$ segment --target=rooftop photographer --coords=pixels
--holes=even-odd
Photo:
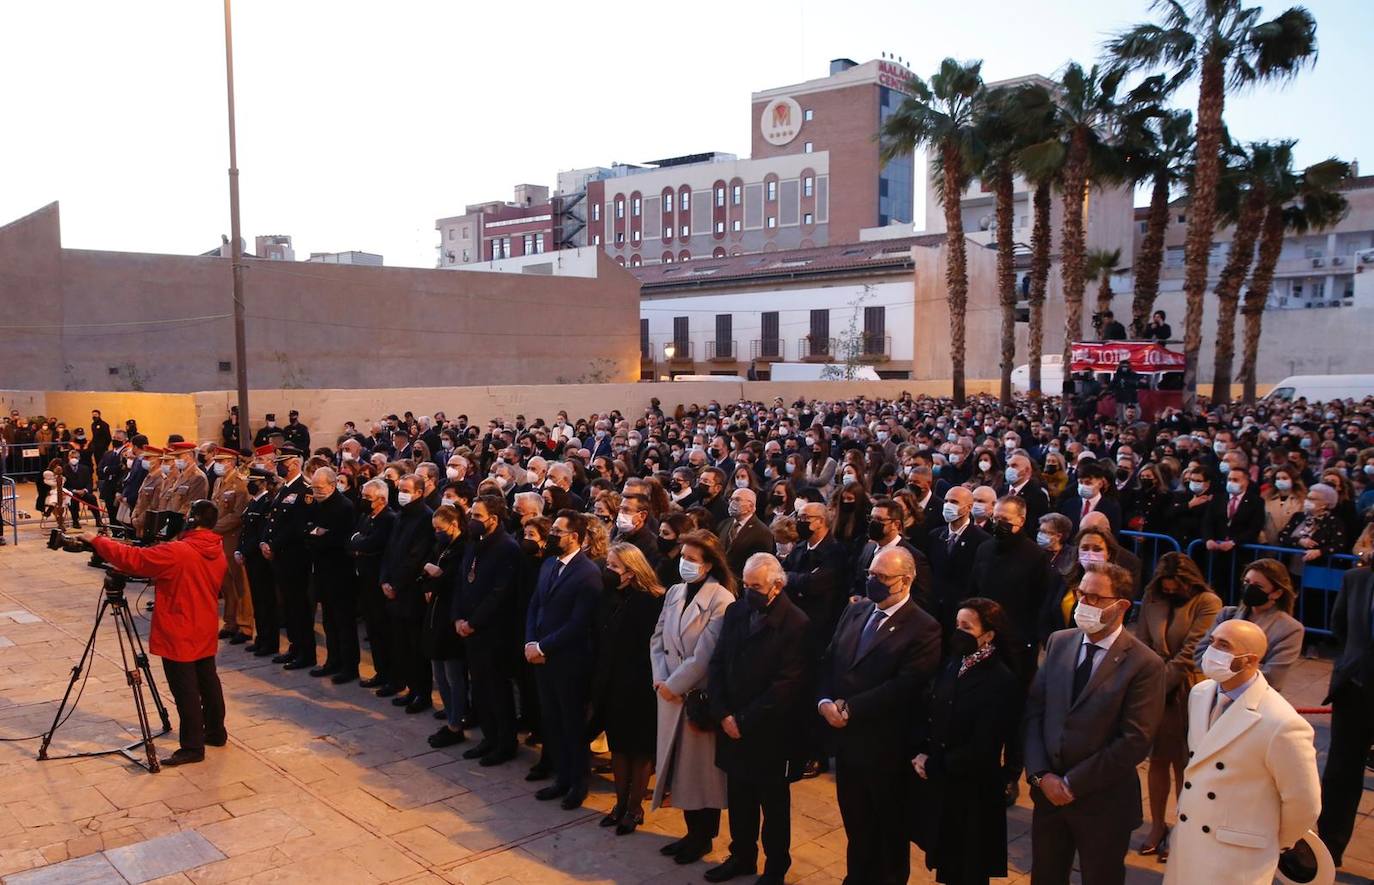
[[[182,533],[174,540],[148,547],[135,547],[87,532],[79,537],[114,569],[132,576],[153,579],[158,603],[153,613],[148,649],[163,659],[164,672],[178,711],[180,748],[160,764],[172,766],[204,761],[205,745],[223,746],[227,741],[223,695],[215,664],[219,627],[218,596],[227,566],[220,537],[212,530],[218,519],[218,509],[208,499],[192,502]]]

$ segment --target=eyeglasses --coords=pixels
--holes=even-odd
[[[1085,603],[1094,608],[1104,608],[1115,602],[1120,597],[1108,596],[1103,596],[1096,594],[1086,594],[1076,591],[1075,595],[1078,600]]]

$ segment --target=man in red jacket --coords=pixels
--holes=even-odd
[[[135,576],[153,578],[157,599],[149,635],[148,650],[163,658],[164,672],[178,712],[180,748],[161,764],[173,766],[204,761],[205,745],[224,746],[227,741],[224,700],[215,661],[218,644],[218,594],[227,566],[221,538],[211,530],[219,518],[215,504],[203,499],[191,503],[183,532],[176,540],[148,547],[132,547],[101,536],[85,535],[92,548],[116,570]]]

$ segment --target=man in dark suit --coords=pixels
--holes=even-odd
[[[254,640],[245,648],[259,658],[278,655],[280,638],[275,582],[271,565],[264,555],[261,545],[265,539],[268,517],[274,498],[268,488],[269,479],[251,473],[247,481],[248,502],[242,516],[242,528],[235,557],[244,569],[252,602],[254,621]]]
[[[850,596],[863,596],[868,579],[868,569],[877,553],[882,550],[897,547],[907,550],[915,562],[916,576],[911,592],[913,597],[920,606],[934,617],[933,598],[933,587],[934,581],[930,564],[926,556],[904,539],[902,534],[903,518],[902,506],[891,498],[877,498],[872,505],[868,530],[869,539],[861,550],[851,585]]]
[[[931,530],[929,547],[933,586],[933,613],[946,632],[953,629],[958,602],[972,594],[969,589],[977,550],[990,539],[990,534],[971,523],[972,492],[965,487],[955,486],[948,490],[942,506],[942,517],[946,524]]]
[[[1374,742],[1374,634],[1371,612],[1374,608],[1374,573],[1368,568],[1357,568],[1346,572],[1332,612],[1332,631],[1343,650],[1332,671],[1326,700],[1332,708],[1330,744],[1322,777],[1322,809],[1317,828],[1337,866],[1341,865],[1344,852],[1351,838],[1363,793],[1366,761],[1370,747]]]
[[[286,652],[273,658],[272,662],[285,664],[290,670],[315,667],[313,622],[309,624],[309,636],[301,632],[304,619],[300,615],[301,609],[309,607],[310,560],[305,542],[307,497],[309,487],[302,473],[302,453],[291,447],[282,447],[276,460],[284,465],[286,474],[270,505],[260,550],[271,565],[277,597],[281,602],[280,613],[287,629],[288,647]]]
[[[72,519],[72,528],[80,528],[80,507],[83,502],[92,510],[97,527],[104,524],[97,500],[92,490],[93,482],[92,469],[75,449],[67,452],[63,489],[70,497],[68,504]]]
[[[566,509],[558,514],[547,539],[551,554],[541,568],[538,583],[525,620],[525,659],[536,668],[545,745],[552,755],[557,776],[555,783],[538,790],[535,798],[546,801],[562,797],[562,807],[571,810],[581,806],[586,797],[588,772],[587,707],[594,652],[594,616],[602,588],[602,575],[596,564],[582,552],[587,530],[586,515]]]
[[[724,492],[726,474],[718,468],[706,467],[700,472],[694,491],[695,498],[693,505],[702,506],[711,512],[714,524],[723,523],[728,517],[728,507],[729,499]],[[691,506],[683,502],[684,509]]]
[[[644,495],[627,492],[623,498],[616,519],[616,540],[633,545],[643,554],[651,567],[657,568],[662,558],[655,527],[651,527],[651,516],[649,510],[649,499]]]
[[[1201,523],[1201,536],[1209,553],[1210,567],[1207,572],[1214,586],[1224,589],[1234,583],[1234,550],[1238,546],[1256,543],[1264,526],[1266,517],[1265,505],[1257,489],[1250,481],[1248,471],[1240,468],[1228,470],[1225,486],[1226,497],[1205,510]]]
[[[1091,562],[1079,586],[1075,618],[1078,628],[1056,632],[1048,639],[1044,661],[1032,683],[1025,714],[1025,763],[1034,806],[1032,822],[1032,884],[1055,885],[1069,882],[1076,852],[1085,885],[1120,885],[1125,879],[1125,859],[1131,833],[1142,820],[1139,778],[1136,767],[1147,756],[1163,714],[1164,672],[1161,658],[1122,627],[1133,592],[1129,573],[1117,566]]]
[[[299,412],[293,408],[288,414],[288,424],[283,430],[283,435],[286,441],[303,452],[310,453],[310,433],[308,428],[299,421]]]
[[[940,524],[944,498],[936,488],[932,468],[926,464],[918,464],[912,468],[909,480],[909,484],[918,501],[924,516],[924,523],[931,526]]]
[[[357,588],[354,561],[347,555],[348,543],[356,526],[355,510],[351,501],[336,489],[337,475],[332,468],[320,467],[311,478],[312,501],[307,507],[306,543],[310,553],[315,591],[322,610],[326,641],[326,659],[324,665],[310,669],[311,677],[329,676],[335,685],[357,680],[360,651],[357,630]],[[307,604],[294,614],[305,621],[295,626],[296,632],[310,635],[308,658],[314,662],[314,603],[307,598]]]
[[[103,419],[100,410],[92,410],[91,416],[90,452],[92,459],[97,463],[111,446],[112,438],[110,426]]]
[[[406,474],[397,483],[398,515],[382,559],[379,578],[393,632],[392,645],[394,652],[393,682],[378,689],[377,696],[392,697],[392,705],[403,706],[409,713],[418,713],[432,706],[433,675],[431,665],[421,651],[425,604],[423,599],[422,578],[429,554],[435,545],[435,536],[432,520],[433,513],[422,497],[423,479],[414,474]],[[402,686],[408,689],[407,694],[395,698]]]
[[[836,747],[836,784],[839,807],[848,838],[846,882],[879,885],[906,883],[910,874],[908,836],[901,812],[912,776],[906,743],[925,683],[938,667],[941,654],[941,631],[936,621],[909,598],[916,572],[914,559],[901,547],[880,551],[870,566],[866,598],[847,606],[821,663],[817,709],[829,727]]]
[[[1084,460],[1077,466],[1077,494],[1067,491],[1059,511],[1069,518],[1073,525],[1073,535],[1077,533],[1081,518],[1090,512],[1097,511],[1106,515],[1114,535],[1121,527],[1121,507],[1115,497],[1105,492],[1115,484],[1106,467],[1095,460]]]
[[[727,773],[727,794],[731,840],[729,858],[704,874],[707,881],[719,882],[756,872],[761,813],[765,869],[759,883],[782,885],[790,863],[790,793],[787,773],[793,712],[805,688],[807,618],[782,590],[787,578],[780,562],[770,553],[756,553],[744,565],[741,598],[726,610],[719,640],[710,663],[708,692],[714,717],[722,727],[716,741],[716,765]]]
[[[716,533],[722,544],[729,567],[738,580],[742,578],[745,565],[750,557],[757,553],[772,553],[776,547],[771,530],[756,516],[757,498],[751,489],[737,489],[732,492],[728,505],[729,518],[717,526]]]
[[[492,495],[479,496],[469,511],[470,524],[477,535],[465,550],[450,615],[464,643],[474,700],[483,734],[482,742],[464,752],[464,758],[478,759],[481,766],[492,767],[516,758],[516,716],[513,687],[515,664],[512,654],[521,634],[516,614],[516,589],[524,578],[525,561],[518,543],[504,528],[505,510],[503,498]]]
[[[1050,502],[1048,493],[1035,475],[1034,465],[1027,452],[1021,449],[1016,449],[1009,455],[1005,476],[1007,483],[1007,494],[1013,494],[1022,499],[1026,506],[1026,521],[1020,531],[1033,541],[1038,530],[1039,519],[1050,511]]]

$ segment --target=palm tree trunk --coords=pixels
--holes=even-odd
[[[1225,61],[1207,58],[1202,65],[1195,153],[1196,167],[1188,211],[1188,225],[1185,243],[1185,279],[1186,309],[1184,342],[1185,358],[1184,385],[1184,410],[1191,410],[1195,404],[1199,354],[1209,261],[1216,211],[1216,195],[1220,169],[1220,150],[1223,132],[1222,117],[1225,95]]]
[[[1082,308],[1086,281],[1083,272],[1085,251],[1084,224],[1084,201],[1087,184],[1088,159],[1086,134],[1076,130],[1070,143],[1065,169],[1062,195],[1064,220],[1061,242],[1061,274],[1065,303],[1065,328],[1063,348],[1063,371],[1068,375],[1073,342],[1082,338]]]
[[[1003,164],[997,171],[995,181],[998,283],[1001,305],[1001,361],[1000,398],[1003,405],[1012,405],[1012,375],[1015,357],[1015,314],[1017,299],[1014,259],[1014,186],[1013,175],[1009,164]]]
[[[1111,285],[1111,269],[1105,267],[1101,273],[1096,299],[1096,312],[1100,314],[1112,309],[1113,292]]]
[[[1159,282],[1169,211],[1169,198],[1170,188],[1168,175],[1162,174],[1155,177],[1148,212],[1146,233],[1136,260],[1135,289],[1132,307],[1132,333],[1138,337],[1143,337],[1158,294]]]
[[[1264,219],[1266,194],[1263,186],[1254,186],[1246,196],[1235,228],[1230,255],[1217,283],[1218,317],[1212,397],[1216,402],[1228,402],[1231,398],[1231,383],[1234,355],[1235,324],[1241,286],[1251,265],[1260,228]]]
[[[1269,296],[1275,269],[1282,247],[1285,227],[1283,207],[1272,204],[1268,209],[1263,224],[1263,231],[1259,247],[1258,257],[1244,301],[1242,312],[1245,319],[1242,364],[1240,372],[1242,383],[1242,400],[1247,403],[1255,402],[1256,394],[1257,360],[1263,313]]]
[[[968,282],[961,206],[960,169],[963,159],[958,148],[950,143],[941,147],[943,153],[944,185],[943,198],[946,229],[947,262],[946,273],[947,299],[949,312],[952,388],[952,397],[957,405],[963,405],[966,399],[965,380],[966,318]]]
[[[1028,348],[1030,393],[1036,394],[1041,392],[1041,364],[1043,352],[1043,331],[1044,307],[1050,264],[1050,232],[1051,184],[1047,181],[1037,185],[1033,198],[1034,218],[1031,241],[1032,254],[1030,272]]]

